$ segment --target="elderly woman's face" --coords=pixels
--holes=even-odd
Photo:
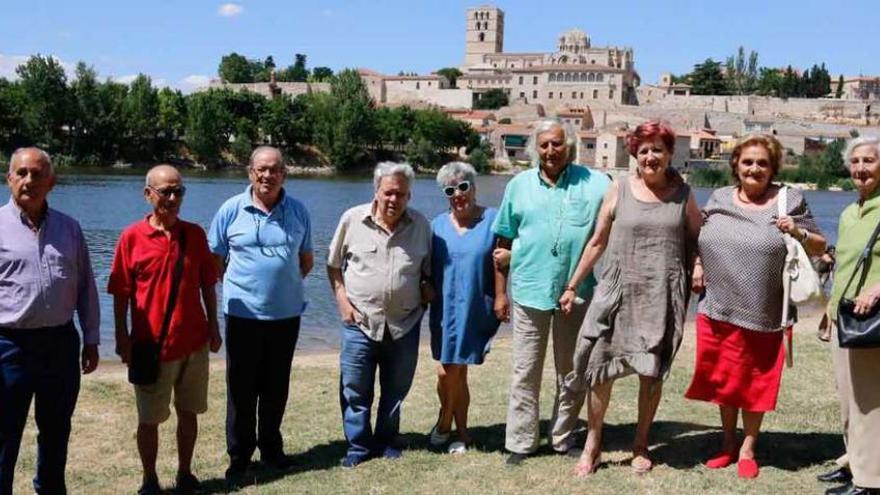
[[[472,181],[465,180],[460,177],[456,177],[447,183],[444,188],[444,194],[447,196],[451,210],[456,214],[468,214],[475,205],[475,186]],[[449,194],[451,191],[452,195]]]
[[[541,162],[541,166],[549,175],[556,176],[564,169],[568,162],[568,146],[565,141],[565,136],[562,127],[557,126],[538,135],[536,141],[537,151]]]
[[[854,148],[849,157],[850,174],[854,184],[861,194],[868,194],[874,191],[880,182],[880,157],[877,156],[877,151],[875,147],[871,145],[863,145]]]
[[[656,177],[660,177],[664,176],[671,159],[671,154],[664,143],[659,137],[652,140],[643,142],[638,147],[636,151],[636,156],[639,172],[642,177],[647,180]]]
[[[744,187],[755,188],[763,191],[768,187],[773,175],[773,168],[771,162],[769,151],[763,146],[759,145],[752,145],[743,149],[739,157],[736,170],[740,183]]]

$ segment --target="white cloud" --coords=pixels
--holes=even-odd
[[[26,62],[28,58],[27,56],[5,55],[0,53],[0,77],[10,79],[17,79],[17,75],[15,71],[16,67]]]
[[[203,75],[189,75],[178,82],[175,86],[184,93],[189,93],[199,88],[207,86],[210,82],[210,77]]]
[[[130,75],[119,76],[115,76],[111,78],[115,82],[128,85],[132,83],[136,79],[138,75],[136,74],[128,74]]]
[[[27,62],[30,56],[22,55],[8,55],[0,53],[0,78],[5,78],[11,80],[17,80],[18,76],[16,72],[17,67]],[[53,57],[57,61],[58,61],[64,70],[68,78],[73,78],[75,69],[75,64],[72,64],[59,59],[57,57]]]
[[[223,17],[237,17],[243,13],[244,9],[241,5],[233,3],[223,3],[219,8],[217,14]]]

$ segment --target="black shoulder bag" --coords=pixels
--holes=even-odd
[[[161,349],[166,338],[175,306],[183,270],[186,244],[185,233],[181,228],[179,240],[179,252],[172,276],[172,280],[158,343],[151,339],[133,342],[131,349],[128,376],[129,382],[136,385],[154,385],[158,379]]]
[[[859,315],[854,314],[855,303],[852,299],[843,298],[839,301],[837,323],[839,345],[843,348],[871,348],[880,347],[880,303],[874,305],[867,314]],[[859,259],[855,269],[843,292],[844,296],[858,273],[862,272],[860,284],[864,281],[866,274],[864,272],[865,266],[880,233],[880,223],[878,223]]]

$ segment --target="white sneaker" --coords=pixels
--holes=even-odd
[[[449,440],[451,432],[441,433],[438,428],[436,423],[432,428],[429,435],[429,442],[431,446],[435,447],[439,447],[447,443]]]
[[[464,454],[468,451],[466,444],[461,441],[454,441],[449,445],[448,450],[448,454]]]

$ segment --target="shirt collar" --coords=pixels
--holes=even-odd
[[[265,214],[262,209],[256,206],[253,200],[253,185],[250,184],[246,187],[244,200],[241,205],[242,209],[252,212],[260,212]],[[275,206],[270,211],[267,215],[270,215],[283,205],[286,200],[286,190],[282,187],[279,194],[279,199]]]
[[[570,161],[562,171],[557,179],[555,187],[551,185],[541,176],[541,172],[540,165],[535,167],[536,171],[536,175],[539,185],[549,188],[553,188],[554,187],[558,188],[566,186],[568,182],[568,177],[570,174],[569,172],[573,165]]]
[[[141,232],[150,237],[160,236],[164,235],[163,231],[150,224],[149,220],[152,215],[152,213],[145,215],[143,220],[139,225]],[[173,237],[177,237],[182,227],[181,226],[182,221],[179,217],[175,223],[170,229],[169,231]]]
[[[375,221],[373,214],[376,206],[376,202],[375,200],[367,204],[361,213],[361,220],[365,222],[368,221],[374,225],[378,226],[378,222]],[[409,207],[407,207],[404,212],[399,221],[399,224],[395,231],[399,231],[401,227],[408,225],[412,221]]]
[[[29,228],[32,228],[29,220],[24,212],[16,202],[11,195],[7,204],[12,214],[16,218]],[[39,228],[43,226],[49,216],[50,209],[48,205],[48,201],[45,201],[43,207],[37,227]]]

